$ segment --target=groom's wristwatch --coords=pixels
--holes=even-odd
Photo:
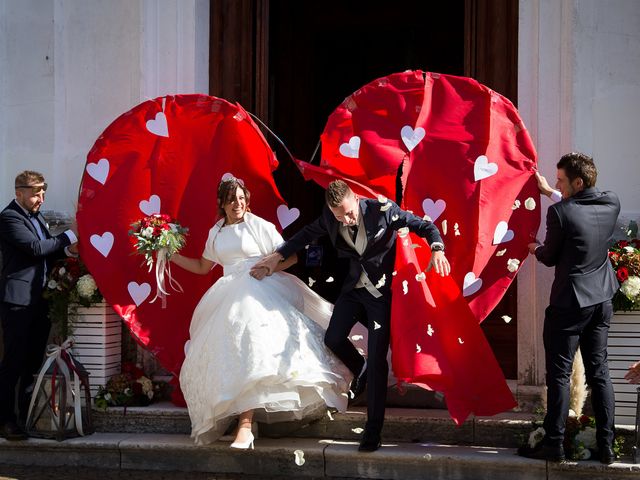
[[[430,245],[432,253],[433,252],[444,251],[445,249],[444,244],[440,242],[434,242]]]

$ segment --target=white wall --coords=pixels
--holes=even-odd
[[[640,0],[577,0],[575,13],[574,102],[574,137],[576,148],[593,154],[599,170],[598,187],[616,191],[620,197],[623,215],[637,219],[640,215]]]
[[[576,149],[593,156],[599,171],[598,188],[615,190],[620,196],[624,215],[633,218],[640,216],[640,157],[638,145],[640,118],[640,0],[519,0],[518,97],[519,110],[536,146],[539,157],[539,170],[553,182],[556,172],[555,165],[562,154]],[[544,353],[542,345],[542,323],[554,272],[529,258],[518,274],[518,304],[519,384],[544,384]],[[546,210],[549,204],[545,197],[542,204],[543,210],[539,238],[544,237]]]
[[[207,0],[0,0],[0,174],[0,203],[4,205],[13,198],[13,179],[18,171],[28,168],[42,171],[51,186],[44,209],[72,214],[87,153],[100,133],[118,116],[144,100],[169,93],[208,93],[209,5]]]

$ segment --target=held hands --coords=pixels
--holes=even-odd
[[[275,270],[278,265],[282,260],[282,257],[279,253],[275,252],[269,255],[268,255],[259,261],[251,268],[250,275],[259,280],[263,279],[264,277],[272,274]]]
[[[427,271],[433,267],[437,273],[441,276],[448,276],[450,273],[450,265],[443,251],[436,251],[431,253],[432,254],[429,266],[427,267]]]
[[[639,361],[629,367],[628,371],[625,376],[624,378],[628,381],[633,384],[640,384],[640,361]]]
[[[270,274],[268,267],[264,266],[261,266],[255,265],[251,268],[250,273],[250,275],[254,278],[258,280],[262,280],[265,276],[271,275]]]

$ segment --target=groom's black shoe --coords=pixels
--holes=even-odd
[[[352,380],[349,390],[349,404],[355,403],[363,393],[365,390],[367,382],[367,375],[368,371],[365,364],[363,371],[356,377]]]
[[[369,430],[365,429],[363,436],[358,448],[358,451],[363,452],[372,452],[378,450],[381,446],[381,438],[379,433],[375,433]]]

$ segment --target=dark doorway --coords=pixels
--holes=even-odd
[[[311,160],[328,116],[349,95],[360,87],[379,77],[409,69],[470,76],[514,100],[516,95],[518,0],[451,0],[444,2],[417,0],[379,0],[359,1],[327,0],[320,2],[293,0],[213,0],[211,11],[211,93],[242,104],[246,108],[260,116],[283,141],[298,159]],[[284,232],[285,238],[316,217],[323,206],[323,190],[313,183],[304,181],[288,155],[270,138],[281,164],[275,175],[279,189],[290,206],[299,208],[302,216]],[[483,327],[507,378],[517,378],[517,342],[516,289],[515,282],[492,315],[483,322]],[[342,267],[333,256],[333,248],[324,248],[323,268],[305,267],[303,259],[296,272],[305,282],[310,276],[316,280],[314,290],[333,302],[341,285]],[[513,319],[507,326],[501,318],[507,314]],[[334,282],[324,282],[329,275],[334,277]],[[319,162],[319,151],[312,162]]]

